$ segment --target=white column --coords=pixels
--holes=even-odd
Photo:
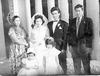
[[[31,9],[30,4],[30,0],[25,0],[26,8],[26,15],[27,23],[28,33],[30,37],[31,27]]]
[[[13,6],[14,10],[14,15],[19,15],[19,14],[18,10],[19,12],[18,7],[18,0],[13,0],[13,4],[14,8]]]
[[[61,19],[66,20],[64,21],[69,22],[69,9],[68,4],[68,0],[58,0],[58,5],[61,11]]]
[[[49,21],[53,20],[51,12],[50,13],[51,8],[55,6],[55,0],[47,0],[48,10],[48,19]]]
[[[78,4],[79,4],[83,5],[84,1],[85,0],[72,0],[73,10],[73,17],[75,17],[75,12],[74,7]]]
[[[6,52],[5,43],[4,32],[3,19],[2,6],[1,0],[0,1],[0,60],[3,59],[7,58],[6,57]]]
[[[9,10],[13,16],[14,8],[13,0],[9,0],[8,2],[9,6]]]
[[[35,12],[38,13],[43,13],[42,4],[42,0],[35,0]]]
[[[87,8],[86,7],[87,11],[87,16],[92,18],[94,25],[93,27],[94,31],[94,39],[93,48],[92,55],[92,59],[95,59],[100,60],[100,41],[99,30],[100,26],[99,21],[100,17],[99,19],[99,0],[86,0],[86,4]]]

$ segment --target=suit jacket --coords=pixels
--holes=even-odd
[[[77,46],[79,42],[81,44],[86,44],[86,47],[92,48],[93,32],[93,23],[91,19],[86,17],[82,17],[82,19],[80,23],[78,31],[78,35],[76,35],[76,18],[74,18],[70,20],[69,21],[68,34],[68,41],[69,45],[73,46]]]
[[[56,26],[54,34],[53,31],[53,21],[49,22],[48,25],[49,30],[51,38],[52,37],[53,37],[56,43],[56,48],[60,50],[66,50],[67,46],[67,35],[68,23],[64,22],[66,21],[60,20],[59,21]]]

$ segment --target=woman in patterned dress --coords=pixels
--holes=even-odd
[[[19,16],[14,16],[12,20],[13,20],[14,24],[14,26],[12,26],[9,30],[8,34],[10,37],[12,41],[11,45],[10,46],[10,57],[9,58],[11,70],[13,74],[16,74],[18,71],[20,67],[21,63],[21,58],[24,53],[25,55],[26,50],[25,52],[25,46],[28,46],[28,44],[25,38],[26,38],[26,36],[25,32],[20,26],[21,23],[20,18]]]

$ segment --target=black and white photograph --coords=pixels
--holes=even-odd
[[[100,75],[100,0],[0,0],[0,76],[75,76],[73,75],[79,76],[83,75],[85,76],[89,75],[98,76]]]

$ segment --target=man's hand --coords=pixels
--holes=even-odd
[[[84,44],[82,44],[81,48],[83,48],[85,50],[86,54],[92,53],[91,52],[92,48],[85,47],[87,46]]]
[[[65,51],[66,50],[61,50],[61,53],[64,53]]]

